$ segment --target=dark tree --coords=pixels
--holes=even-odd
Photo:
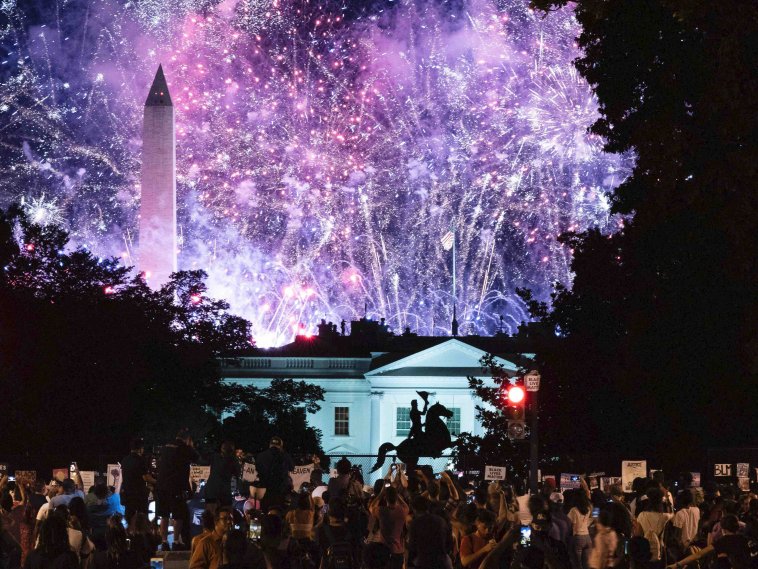
[[[553,428],[569,434],[576,449],[645,453],[675,467],[691,465],[705,446],[753,444],[758,421],[751,404],[758,399],[758,272],[755,265],[758,258],[758,78],[754,62],[758,47],[758,4],[749,1],[701,2],[693,0],[577,0],[576,13],[583,30],[578,40],[585,53],[575,64],[597,93],[601,117],[590,129],[606,138],[608,151],[633,152],[637,160],[632,175],[612,194],[614,212],[628,217],[624,231],[609,237],[594,231],[562,238],[574,249],[572,289],[557,288],[550,313],[542,322],[555,333],[544,337],[538,351],[547,390],[552,385],[561,395]],[[534,0],[535,6],[547,10],[567,3],[562,0]]]

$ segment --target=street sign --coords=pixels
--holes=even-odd
[[[524,375],[524,384],[527,392],[534,392],[539,391],[540,385],[541,375],[537,371],[533,370]]]

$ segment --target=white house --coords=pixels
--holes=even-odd
[[[453,437],[462,432],[481,433],[481,425],[475,418],[477,401],[469,387],[467,376],[477,377],[492,385],[492,380],[479,361],[486,353],[493,353],[508,374],[516,374],[520,363],[525,363],[533,355],[511,351],[516,347],[516,339],[501,335],[490,337],[420,337],[408,332],[400,336],[390,335],[382,323],[362,319],[352,323],[351,335],[337,333],[336,326],[322,322],[318,336],[297,338],[295,342],[281,348],[258,350],[254,355],[222,359],[223,375],[227,382],[264,387],[274,378],[288,378],[310,382],[325,388],[325,399],[318,413],[309,416],[309,422],[323,433],[322,445],[326,455],[374,455],[381,444],[388,441],[397,444],[406,438],[410,425],[409,413],[411,400],[417,399],[420,407],[424,404],[415,391],[424,390],[431,393],[430,402],[440,402],[454,413],[446,422]]]

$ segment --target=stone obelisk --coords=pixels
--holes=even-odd
[[[139,231],[139,270],[145,273],[149,285],[153,288],[158,288],[169,280],[170,273],[177,271],[176,183],[176,174],[174,110],[163,71],[159,66],[144,106],[140,220]]]

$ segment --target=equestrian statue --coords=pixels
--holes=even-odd
[[[370,472],[375,472],[383,466],[388,452],[395,450],[398,458],[410,468],[415,468],[418,463],[419,457],[439,457],[443,451],[452,445],[451,436],[446,424],[442,417],[449,419],[454,415],[451,411],[438,402],[430,406],[428,401],[429,393],[425,391],[416,391],[424,401],[423,410],[419,411],[417,400],[411,402],[410,418],[411,424],[408,437],[397,446],[388,441],[379,447],[377,461]],[[422,425],[421,419],[426,416],[426,422]]]

